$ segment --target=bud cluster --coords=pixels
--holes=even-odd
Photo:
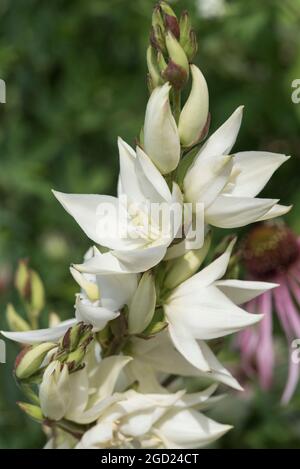
[[[171,7],[164,1],[162,1],[155,7],[152,18],[152,25],[150,37],[150,45],[147,52],[147,61],[149,73],[149,88],[152,90],[166,82],[170,82],[175,89],[180,90],[187,82],[189,75],[189,64],[193,59],[197,51],[197,42],[195,33],[191,26],[190,18],[187,12],[183,12],[179,20]]]

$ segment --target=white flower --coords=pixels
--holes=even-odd
[[[227,432],[231,427],[226,425],[222,425],[206,417],[195,409],[203,409],[210,404],[210,395],[215,391],[215,385],[202,392],[186,396],[181,390],[174,394],[142,393],[132,390],[116,395],[117,401],[107,408],[99,418],[96,425],[86,432],[77,446],[77,449],[126,448],[195,448],[207,445]]]
[[[277,285],[269,283],[233,280],[220,280],[226,272],[233,244],[231,243],[225,253],[205,268],[175,288],[164,304],[164,310],[168,324],[168,331],[175,347],[191,364],[203,371],[210,372],[210,366],[205,354],[202,341],[218,338],[238,331],[259,321],[262,315],[248,313],[236,305],[244,303]]]
[[[169,96],[171,85],[167,83],[160,87],[155,88],[151,95],[147,105],[144,126],[144,147],[145,151],[163,175],[176,169],[180,158],[180,141],[177,126],[170,107]]]
[[[203,341],[197,341],[205,360],[209,366],[210,372],[204,372],[195,367],[188,361],[184,357],[174,346],[170,337],[167,331],[163,331],[148,340],[141,339],[136,337],[132,338],[130,345],[130,354],[133,359],[128,365],[126,372],[132,382],[139,382],[141,389],[156,389],[157,383],[157,373],[162,373],[165,375],[175,375],[189,377],[199,377],[216,381],[224,384],[238,390],[243,390],[237,381],[230,373],[219,361],[207,344]]]
[[[48,341],[58,341],[67,331],[71,327],[77,322],[82,322],[93,325],[95,332],[104,329],[108,322],[118,317],[122,308],[126,304],[130,304],[138,285],[138,274],[116,274],[98,275],[81,273],[71,267],[71,273],[81,288],[81,293],[76,295],[75,312],[75,319],[68,320],[47,329],[36,330],[21,332],[1,332],[5,337],[18,342],[26,344],[33,344]],[[86,262],[93,260],[93,256],[99,252],[94,248],[89,251],[85,258]]]
[[[96,243],[111,249],[112,251],[101,255],[100,253],[84,265],[76,266],[78,270],[100,274],[130,272],[134,273],[146,271],[161,261],[181,224],[181,194],[178,187],[174,182],[172,194],[163,177],[145,153],[137,146],[137,154],[123,141],[119,138],[120,168],[120,189],[119,198],[109,196],[65,194],[54,191],[57,198],[68,212],[72,215],[90,239]],[[164,217],[155,216],[154,205],[158,211],[163,209]],[[175,211],[177,215],[173,216]]]
[[[71,388],[70,387],[70,377],[67,366],[58,361],[52,361],[47,367],[43,375],[42,382],[39,389],[39,397],[41,409],[44,416],[52,420],[59,420],[63,418],[66,413],[68,408]]]
[[[205,208],[205,220],[208,224],[222,228],[231,228],[240,227],[256,221],[265,220],[282,215],[288,212],[290,207],[282,206],[277,204],[278,200],[256,198],[257,194],[261,191],[272,175],[289,157],[279,154],[264,152],[245,152],[229,155],[237,137],[241,122],[243,108],[239,107],[221,127],[211,136],[201,148],[194,161],[188,170],[184,180],[184,194],[185,200],[194,203],[203,203]]]
[[[130,303],[138,287],[138,278],[137,274],[113,274],[99,275],[82,273],[71,267],[70,271],[74,278],[80,286],[82,290],[76,297],[75,311],[75,315],[78,322],[82,321],[93,325],[96,330],[102,330],[108,322],[118,317],[120,309],[126,304]],[[85,261],[93,260],[93,257],[98,255],[98,251],[94,248],[89,250],[85,257]]]

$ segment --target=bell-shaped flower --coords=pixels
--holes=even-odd
[[[289,211],[290,207],[278,205],[278,199],[271,199],[257,198],[258,193],[262,190],[272,175],[289,157],[284,155],[266,152],[246,152],[231,154],[232,148],[236,140],[241,123],[243,107],[239,107],[221,127],[211,136],[201,148],[188,170],[184,179],[184,196],[186,201],[193,203],[195,209],[197,202],[204,205],[206,223],[221,228],[234,228],[244,226],[253,222],[264,220],[283,215]]]
[[[181,224],[182,218],[182,196],[178,187],[174,182],[172,194],[163,177],[145,153],[137,146],[137,154],[124,142],[119,138],[120,166],[120,190],[118,198],[110,196],[66,194],[55,192],[56,196],[63,206],[75,219],[91,240],[112,250],[96,256],[82,265],[76,266],[78,270],[100,274],[130,272],[134,273],[146,271],[162,260],[168,247],[176,235]]]
[[[178,286],[165,301],[164,308],[166,318],[169,324],[168,329],[171,339],[176,349],[194,366],[202,371],[209,372],[210,368],[209,362],[206,358],[200,341],[219,338],[238,331],[259,321],[263,315],[255,314],[249,314],[238,306],[272,288],[278,285],[269,283],[233,280],[220,280],[226,272],[233,245],[232,241],[225,253],[199,272]]]
[[[148,102],[146,110],[144,126],[144,147],[145,151],[162,174],[167,174],[176,169],[180,158],[180,144],[179,135],[176,123],[170,107],[169,94],[171,87],[168,82],[161,87],[157,87],[152,93]]]

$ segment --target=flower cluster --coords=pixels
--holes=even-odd
[[[249,313],[240,306],[277,286],[263,281],[244,281],[228,278],[228,268],[235,240],[231,240],[224,251],[210,262],[206,262],[214,227],[232,229],[285,214],[290,208],[278,204],[278,200],[257,197],[276,169],[289,158],[284,155],[262,152],[232,152],[240,127],[243,110],[242,105],[206,140],[210,123],[208,86],[202,72],[192,61],[197,49],[197,43],[188,14],[184,12],[179,20],[168,4],[162,0],[154,10],[147,58],[150,96],[146,109],[144,124],[135,148],[118,139],[120,170],[118,196],[54,193],[57,199],[95,245],[87,252],[82,263],[71,266],[71,273],[81,290],[76,297],[75,318],[48,328],[3,333],[9,338],[26,345],[17,360],[15,373],[32,402],[19,404],[25,411],[48,428],[49,440],[47,447],[106,448],[194,448],[206,445],[223,435],[231,427],[218,423],[203,415],[203,410],[217,402],[221,395],[211,397],[219,383],[241,390],[237,381],[215,356],[215,340],[241,330],[259,321],[263,316]],[[191,394],[186,391],[185,377],[196,377],[199,384],[211,380],[215,384]],[[191,79],[191,88],[185,103],[181,107],[181,92]]]

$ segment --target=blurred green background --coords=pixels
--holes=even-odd
[[[56,311],[63,317],[72,316],[75,286],[68,269],[70,262],[78,262],[89,245],[78,226],[64,211],[51,194],[51,188],[67,192],[100,193],[114,193],[118,174],[117,135],[132,144],[142,124],[147,97],[145,56],[152,8],[155,2],[151,0],[56,0],[52,2],[33,0],[0,0],[0,77],[6,81],[8,102],[0,105],[0,159],[0,327],[6,329],[4,314],[7,301],[15,301],[11,277],[19,258],[29,258],[32,267],[40,273],[47,290],[47,312]],[[263,195],[281,198],[284,204],[294,203],[294,210],[287,218],[293,228],[300,233],[299,209],[300,205],[300,106],[291,102],[291,82],[300,77],[300,0],[231,0],[174,0],[172,4],[178,13],[184,8],[190,11],[199,41],[199,50],[196,61],[206,76],[210,90],[212,130],[222,123],[238,105],[245,104],[245,116],[236,147],[241,150],[266,150],[290,154],[294,157],[274,176]],[[272,394],[264,394],[252,383],[251,398],[228,399],[217,416],[226,423],[234,423],[235,427],[218,445],[229,448],[300,447],[300,394],[296,394],[288,408],[280,408],[279,400],[284,381],[285,364]],[[39,426],[29,421],[14,404],[21,397],[12,376],[12,365],[18,348],[10,342],[7,346],[7,364],[0,366],[0,448],[41,447],[45,441]]]

